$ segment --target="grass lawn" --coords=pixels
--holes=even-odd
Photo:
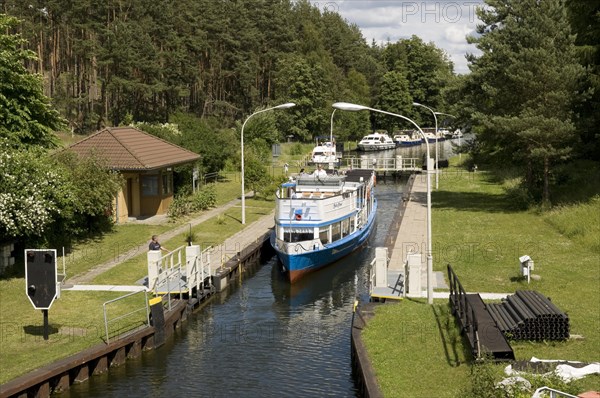
[[[105,341],[105,330],[102,303],[124,294],[112,292],[87,292],[63,291],[60,299],[55,300],[49,311],[49,320],[50,332],[48,341],[43,339],[43,316],[41,310],[34,310],[26,295],[24,278],[15,278],[0,281],[0,384],[54,361],[71,355]],[[109,316],[113,318],[138,308],[145,307],[144,294],[138,294],[109,307]],[[143,324],[145,317],[145,310],[123,320],[118,325],[112,324],[109,330],[111,337],[119,330],[130,330]]]
[[[577,360],[586,362],[598,361],[600,357],[600,256],[597,248],[587,243],[600,238],[600,201],[593,200],[586,204],[545,213],[535,210],[520,211],[512,209],[501,185],[487,172],[468,173],[456,168],[450,168],[441,175],[439,190],[432,193],[432,223],[434,270],[446,272],[446,264],[451,264],[466,291],[514,293],[518,289],[536,290],[552,299],[553,303],[570,316],[571,334],[583,337],[563,342],[512,342],[517,360],[524,360],[532,358]],[[419,397],[460,397],[460,393],[470,382],[470,369],[462,363],[470,360],[450,327],[443,328],[439,325],[453,325],[447,317],[447,305],[445,301],[436,301],[433,307],[405,300],[399,304],[380,306],[372,323],[367,326],[364,335],[369,354],[373,359],[379,382],[386,397],[404,396]],[[529,285],[521,278],[518,257],[528,254],[535,262],[534,274],[541,276],[541,280],[532,280]],[[578,383],[583,388],[600,390],[600,376],[591,376]],[[568,234],[556,225],[563,225],[563,219],[580,226],[583,232]],[[496,365],[498,373],[506,365]],[[448,350],[448,342],[452,342],[452,350]]]

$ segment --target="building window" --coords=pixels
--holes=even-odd
[[[170,173],[162,174],[162,194],[165,195],[171,194],[173,191],[173,177],[172,173],[168,172]]]
[[[159,194],[158,187],[158,175],[147,175],[142,177],[141,181],[142,187],[142,196],[156,196]]]

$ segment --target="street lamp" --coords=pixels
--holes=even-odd
[[[437,115],[441,115],[448,116],[453,118],[457,118],[454,115],[440,112],[436,112]],[[460,148],[461,144],[461,138],[459,134],[458,139],[458,145]],[[459,151],[459,159],[461,159],[461,154]]]
[[[431,190],[430,167],[430,158],[429,143],[427,138],[417,123],[405,116],[365,106],[349,103],[339,102],[332,105],[332,106],[337,109],[349,111],[356,111],[367,110],[381,113],[401,118],[413,124],[418,130],[421,135],[425,140],[426,144],[426,155],[427,159],[426,163],[427,177],[427,246],[426,252],[427,260],[427,295],[429,304],[433,304],[433,279],[432,260],[431,217]]]
[[[330,137],[330,141],[333,145],[333,118],[335,113],[337,109],[334,109],[331,115]]]
[[[264,112],[277,109],[285,109],[293,107],[297,104],[293,103],[285,103],[280,105],[260,110],[254,113],[247,117],[242,126],[241,131],[241,188],[242,196],[241,194],[242,217],[242,224],[245,224],[245,197],[244,174],[244,128],[249,119],[258,114]]]
[[[427,109],[433,114],[435,121],[435,140],[436,138],[435,145],[435,169],[436,185],[436,189],[437,191],[439,182],[438,178],[438,129],[437,116],[438,112],[436,112],[432,109],[425,105],[415,102],[413,102],[413,105],[423,107]]]

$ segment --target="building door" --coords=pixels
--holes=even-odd
[[[133,179],[131,178],[127,178],[126,193],[125,198],[126,202],[127,214],[129,218],[133,213]]]

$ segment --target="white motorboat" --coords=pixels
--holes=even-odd
[[[392,149],[396,147],[394,140],[384,133],[380,133],[376,132],[363,137],[362,139],[358,144],[358,149],[364,151],[372,151]]]

